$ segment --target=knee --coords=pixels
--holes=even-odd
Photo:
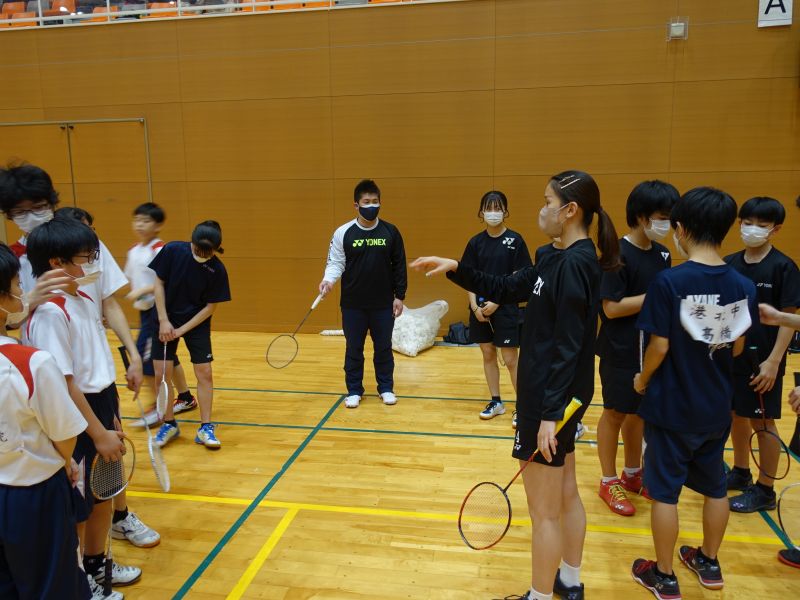
[[[198,380],[205,383],[211,383],[213,379],[213,373],[212,368],[210,363],[206,363],[204,364],[198,364],[194,365],[195,374]]]
[[[497,353],[496,349],[493,345],[489,344],[481,345],[481,349],[484,363],[495,363],[497,360]]]

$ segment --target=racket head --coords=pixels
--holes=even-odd
[[[750,454],[753,461],[758,470],[771,480],[778,481],[785,479],[788,475],[791,467],[791,457],[787,447],[778,435],[767,429],[758,429],[750,435],[749,442]],[[761,463],[760,438],[767,440],[777,445],[780,451],[776,472],[770,473],[764,470]]]
[[[148,450],[152,467],[159,485],[164,492],[170,492],[170,478],[166,462],[160,447],[156,443],[154,438],[151,434],[148,438]]]
[[[125,453],[120,461],[107,461],[98,454],[93,458],[89,479],[89,487],[94,497],[98,500],[107,500],[116,496],[127,488],[135,468],[135,449],[131,441],[127,438],[121,438],[125,447]]]
[[[156,400],[156,410],[159,420],[162,420],[166,412],[169,395],[169,387],[165,379],[162,379],[158,389]]]
[[[268,348],[266,354],[266,360],[270,366],[276,369],[281,369],[291,364],[297,355],[299,348],[298,344],[294,336],[287,334],[282,334],[273,339]]]
[[[795,483],[783,489],[778,499],[777,505],[778,519],[781,529],[795,548],[800,548],[800,483]]]
[[[461,536],[466,545],[475,550],[484,550],[492,547],[501,541],[510,527],[511,517],[511,503],[504,489],[494,482],[481,482],[474,486],[465,497],[460,510],[458,520],[458,529]]]

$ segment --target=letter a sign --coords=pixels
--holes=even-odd
[[[792,10],[793,0],[759,0],[758,28],[788,25],[792,25]]]

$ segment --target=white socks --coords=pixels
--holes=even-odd
[[[553,596],[553,593],[548,594],[544,594],[536,591],[535,589],[531,587],[529,597],[530,600],[552,600]]]
[[[624,467],[624,469],[623,470],[628,477],[631,477],[637,474],[641,471],[641,467]]]
[[[580,587],[580,566],[576,567],[571,566],[562,559],[560,565],[560,579],[563,584],[568,587]]]
[[[603,484],[608,483],[617,479],[619,478],[615,475],[616,476],[608,477],[602,477],[601,480]]]

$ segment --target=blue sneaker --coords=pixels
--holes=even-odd
[[[215,424],[210,424],[201,425],[197,432],[194,442],[203,445],[210,449],[218,449],[221,447],[221,443],[217,438],[215,434]]]
[[[155,442],[159,447],[163,447],[173,439],[179,435],[179,429],[177,425],[172,425],[168,423],[163,423],[159,429],[155,437]]]

